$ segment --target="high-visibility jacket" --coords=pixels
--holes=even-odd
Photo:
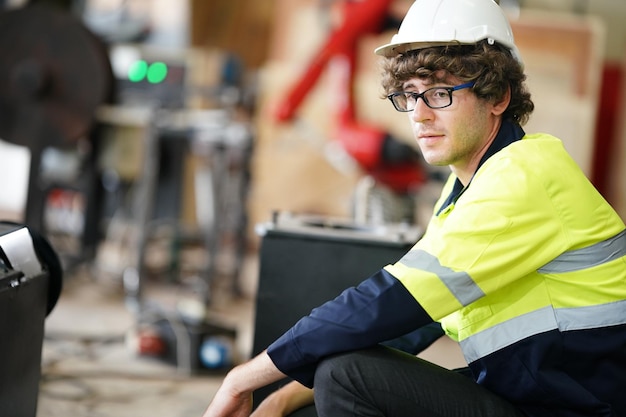
[[[317,362],[327,354],[362,347],[405,331],[412,321],[419,326],[431,320],[440,321],[448,334],[459,342],[477,382],[514,403],[530,416],[626,416],[626,233],[621,219],[590,183],[556,138],[546,134],[525,135],[519,126],[504,123],[496,139],[482,160],[469,185],[464,188],[454,176],[447,182],[424,235],[408,253],[393,265],[389,265],[357,287],[315,310],[270,347],[268,353],[279,369],[306,383]]]

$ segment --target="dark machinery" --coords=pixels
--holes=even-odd
[[[94,117],[97,107],[111,99],[113,78],[106,50],[100,41],[86,29],[76,17],[51,6],[37,5],[29,5],[0,13],[0,139],[26,147],[30,150],[31,158],[24,222],[37,231],[44,230],[44,212],[47,193],[54,185],[41,175],[42,153],[48,148],[68,149],[77,147],[80,140],[85,140],[89,145],[88,159],[84,164],[88,171],[80,177],[80,183],[70,185],[87,191],[87,198],[82,247],[92,247],[97,235],[97,214],[98,183],[93,135]]]
[[[44,319],[54,308],[61,292],[62,282],[62,269],[58,257],[46,239],[23,225],[5,222],[0,222],[0,332],[4,335],[0,340],[0,355],[2,359],[0,378],[0,414],[17,417],[34,417],[36,412],[41,370],[41,355],[44,332]]]

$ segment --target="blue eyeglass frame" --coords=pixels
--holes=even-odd
[[[420,97],[428,107],[432,109],[440,109],[448,107],[452,105],[452,92],[462,89],[474,87],[475,81],[465,83],[451,87],[436,87],[430,88],[426,90],[421,93],[401,91],[390,94],[387,97],[392,103],[395,109],[400,112],[412,112],[415,108],[410,109],[402,110],[397,107],[393,97],[409,94],[415,98],[415,104]],[[448,105],[440,107],[432,107],[425,98],[425,93],[434,89],[444,89],[448,91],[450,96],[450,102]]]

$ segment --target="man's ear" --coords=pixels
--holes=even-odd
[[[508,107],[510,103],[511,97],[511,92],[510,85],[501,99],[493,104],[492,113],[497,116],[501,115]]]

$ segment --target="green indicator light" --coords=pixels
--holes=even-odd
[[[146,76],[148,72],[148,65],[146,61],[142,60],[138,60],[133,62],[129,68],[128,73],[128,77],[129,81],[134,82],[139,82],[143,80]]]
[[[149,67],[147,71],[147,81],[153,84],[157,84],[164,81],[167,75],[168,69],[166,64],[162,62],[153,62]]]

